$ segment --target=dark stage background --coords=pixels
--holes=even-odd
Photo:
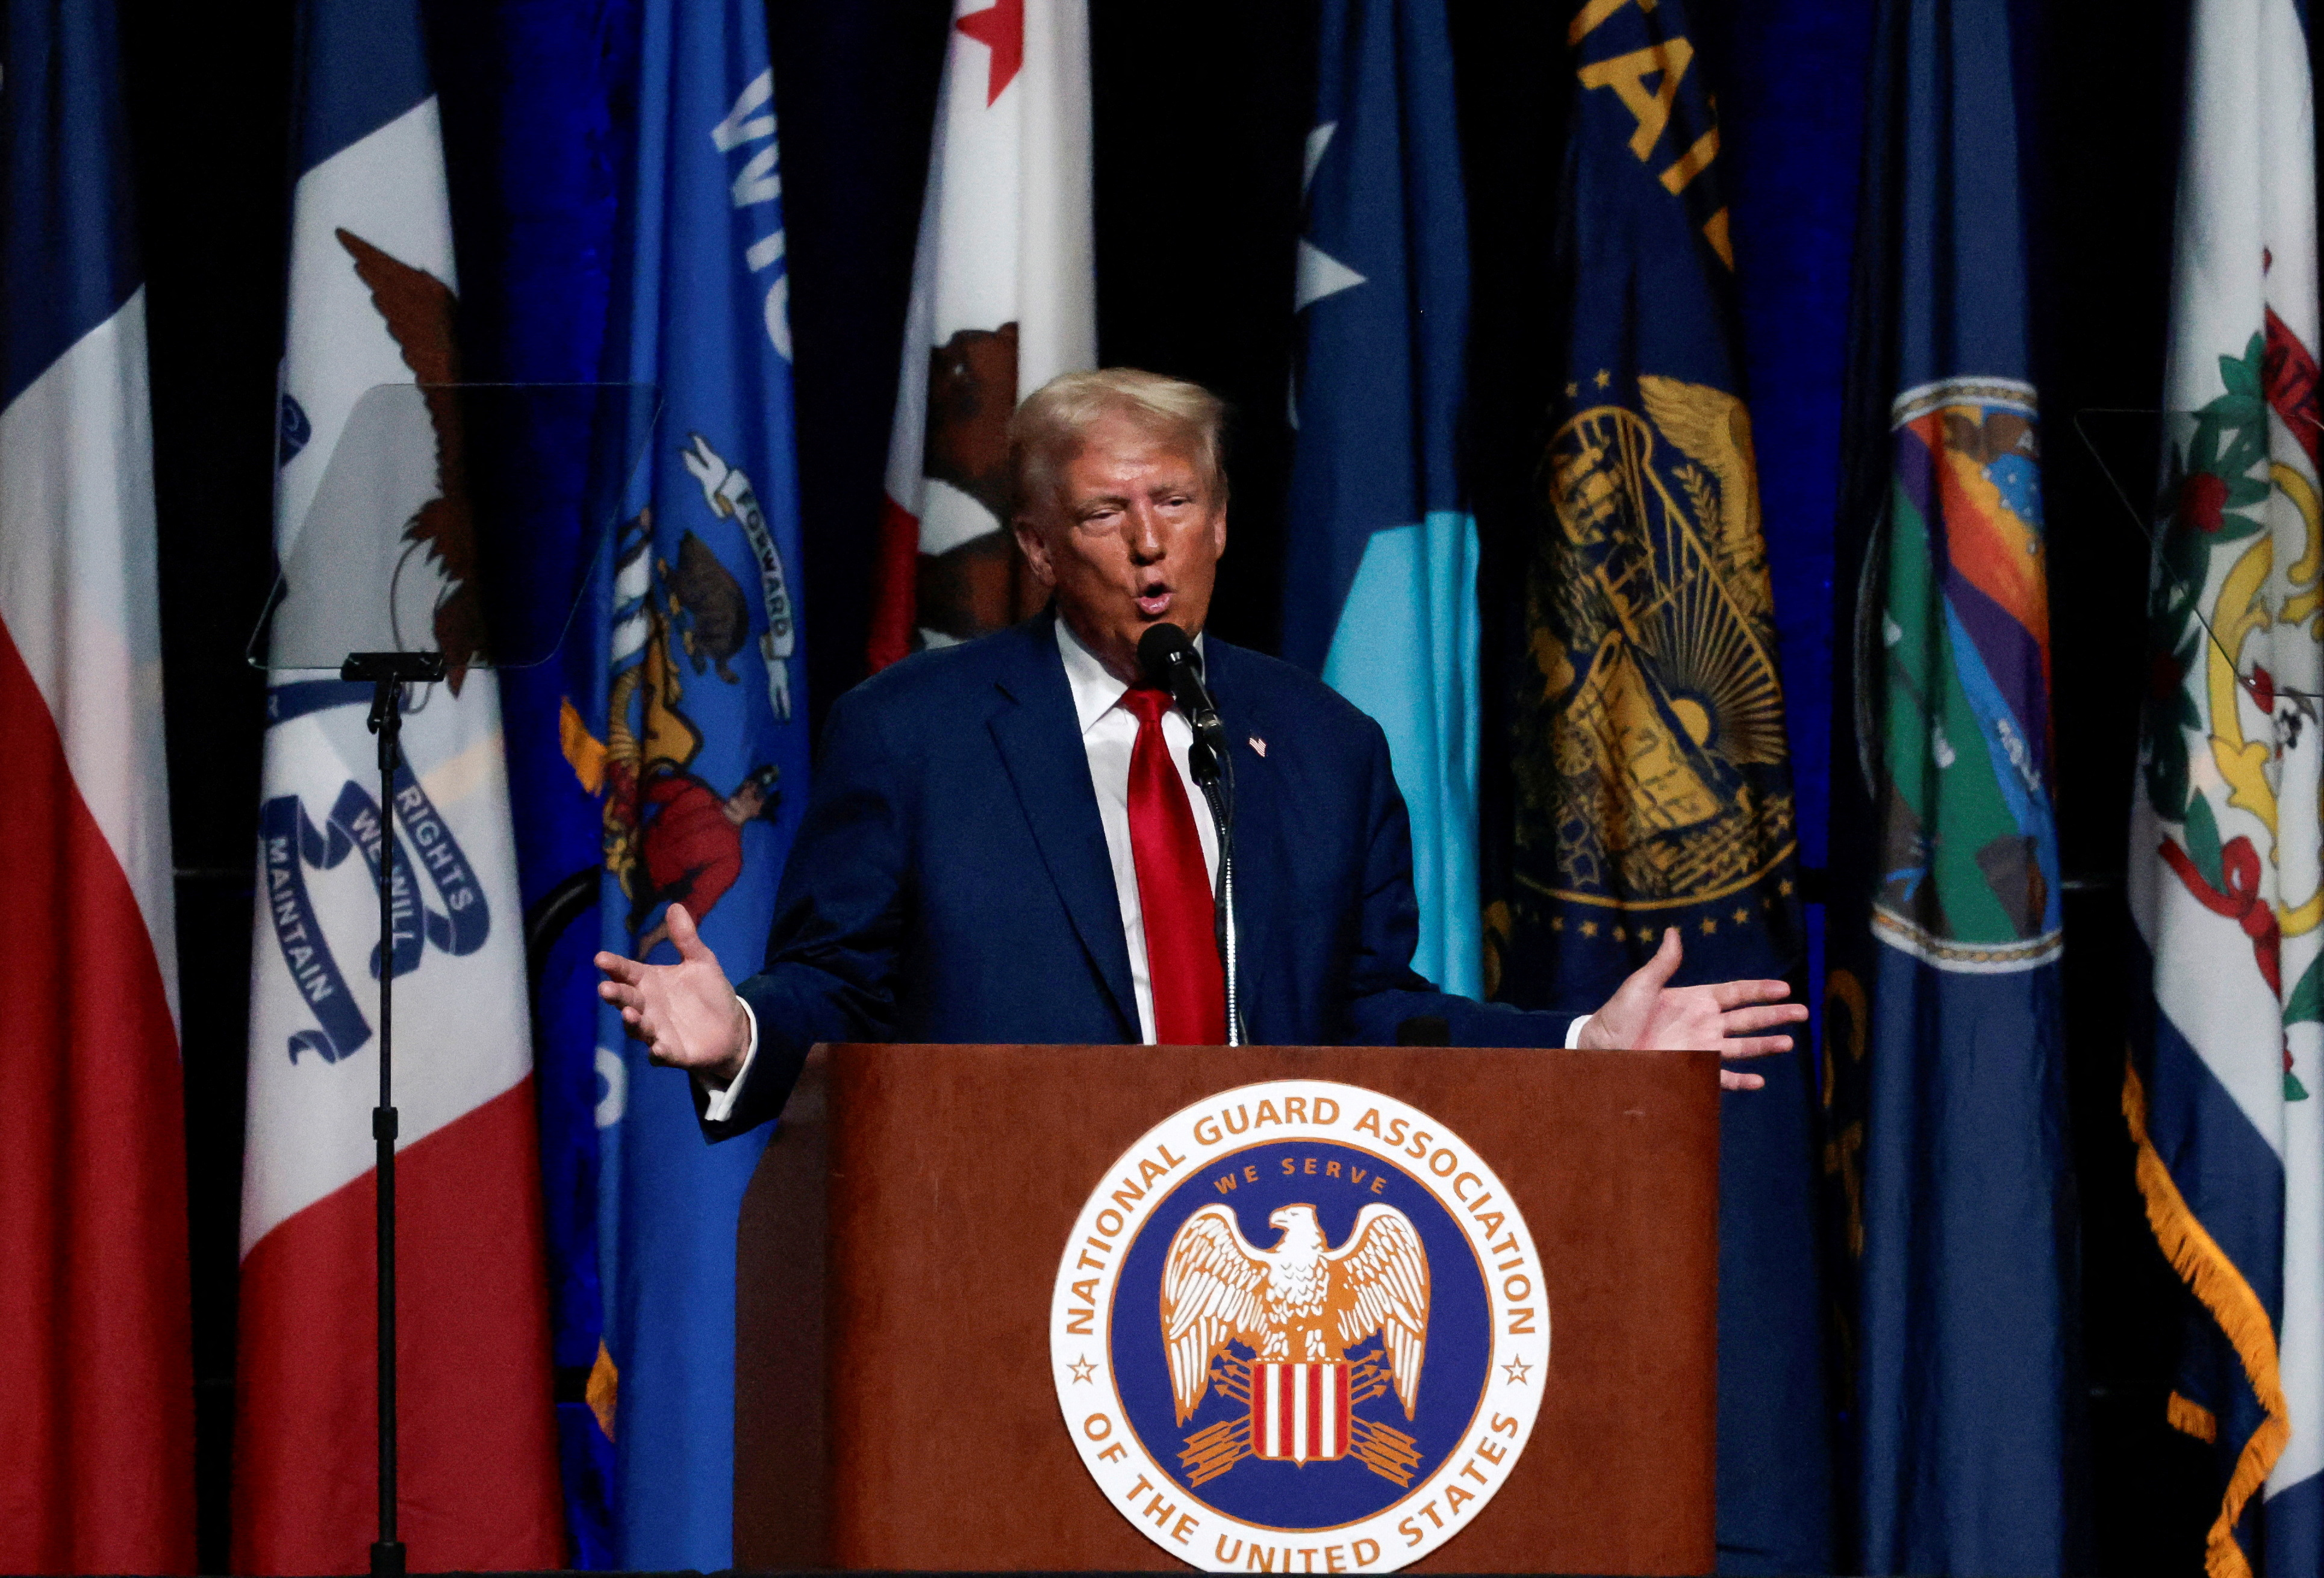
[[[2125,834],[2140,693],[2144,549],[2072,427],[2078,409],[2153,405],[2161,380],[2184,0],[2061,0],[2030,14],[2038,355],[2045,411],[2061,823],[2067,881],[2070,1069],[2080,1191],[2095,1566],[2114,1573],[2195,1573],[2212,1505],[2206,1456],[2163,1426],[2170,1348],[2182,1296],[2144,1227],[2117,1104],[2125,1044]],[[226,1570],[248,956],[263,690],[243,654],[270,572],[272,399],[285,270],[291,0],[211,8],[124,0],[150,310],[192,1221],[203,1571]],[[1102,356],[1203,381],[1233,401],[1234,534],[1213,625],[1228,638],[1271,651],[1277,632],[1294,246],[1314,52],[1313,5],[1092,1]],[[860,677],[877,509],[933,98],[950,6],[942,0],[776,1],[770,7],[791,256],[811,698],[818,710]],[[1526,429],[1541,348],[1555,144],[1563,107],[1565,6],[1453,0],[1476,260],[1476,420]],[[544,0],[440,6],[439,68],[447,127],[492,118],[456,50]],[[1741,0],[1697,0],[1703,31],[1747,42],[1755,19]],[[1525,479],[1480,475],[1480,511],[1490,531]],[[463,249],[463,287],[471,305],[490,299],[493,263]],[[566,0],[554,9],[621,22],[618,3]],[[1738,211],[1738,235],[1785,217]]]

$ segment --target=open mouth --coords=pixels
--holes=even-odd
[[[1159,618],[1169,611],[1173,599],[1173,593],[1166,584],[1157,582],[1148,585],[1138,594],[1136,601],[1142,614],[1149,618]]]

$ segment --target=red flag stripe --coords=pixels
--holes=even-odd
[[[1351,1426],[1351,1381],[1350,1370],[1344,1363],[1335,1367],[1334,1375],[1335,1390],[1333,1412],[1335,1434],[1333,1456],[1344,1455],[1348,1450]]]
[[[413,1571],[542,1569],[562,1566],[566,1557],[557,1486],[532,1083],[523,1082],[398,1152],[401,1523]],[[233,1567],[242,1574],[351,1573],[365,1570],[376,1518],[374,1355],[376,1328],[372,1250],[376,1173],[369,1173],[277,1224],[244,1258]]]
[[[0,1352],[6,1377],[0,1392],[0,1573],[193,1571],[192,1389],[180,1066],[170,1005],[147,924],[122,864],[74,783],[60,730],[10,634],[0,629],[0,739],[7,740],[9,773],[0,812],[0,864],[22,909],[11,939],[8,1011],[0,1017]]]
[[[916,624],[919,520],[891,498],[883,496],[874,569],[874,583],[867,651],[868,666],[876,672],[909,654]]]
[[[1273,1412],[1268,1392],[1270,1377],[1266,1366],[1254,1362],[1251,1370],[1251,1417],[1253,1451],[1262,1458],[1273,1455],[1269,1423]]]

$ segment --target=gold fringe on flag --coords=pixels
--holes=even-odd
[[[2218,1432],[2217,1416],[2209,1408],[2175,1390],[2168,1396],[2166,1403],[2166,1418],[2171,1426],[2184,1434],[2207,1444],[2216,1444]]]
[[[2156,1239],[2172,1266],[2233,1346],[2265,1416],[2239,1453],[2218,1517],[2208,1534],[2206,1567],[2209,1578],[2252,1578],[2250,1564],[2234,1532],[2251,1497],[2261,1488],[2291,1436],[2289,1411],[2280,1381],[2276,1340],[2268,1315],[2244,1277],[2193,1214],[2147,1133],[2147,1095],[2134,1065],[2126,1065],[2122,1109],[2136,1149],[2135,1177]],[[2189,1434],[2215,1441],[2218,1421],[2209,1411],[2174,1393],[2170,1400],[2169,1423]]]

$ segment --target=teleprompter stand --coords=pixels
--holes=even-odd
[[[544,662],[563,648],[591,575],[613,544],[615,521],[636,517],[641,464],[659,420],[659,392],[635,383],[423,383],[399,380],[366,388],[344,412],[315,411],[312,441],[283,458],[278,496],[276,577],[246,653],[253,667],[305,687],[328,677],[367,689],[380,776],[377,843],[366,849],[379,886],[378,1096],[372,1121],[376,1160],[378,1527],[368,1566],[374,1578],[399,1578],[412,1564],[440,1568],[447,1553],[410,1552],[399,1536],[397,1140],[392,1019],[397,929],[425,922],[424,908],[410,887],[417,867],[399,858],[395,795],[405,764],[401,734],[408,687]],[[429,955],[422,935],[403,935],[407,974]],[[346,748],[332,721],[333,749]]]
[[[393,837],[394,780],[401,764],[401,697],[404,686],[443,680],[447,669],[442,651],[392,651],[351,653],[341,668],[342,680],[373,685],[374,694],[367,725],[377,736],[383,847],[377,863],[380,910],[379,1029],[379,1097],[372,1119],[376,1150],[377,1387],[379,1535],[370,1550],[371,1578],[404,1578],[407,1549],[398,1537],[396,1271],[396,1143],[399,1127],[392,1086],[393,857],[384,841]]]

